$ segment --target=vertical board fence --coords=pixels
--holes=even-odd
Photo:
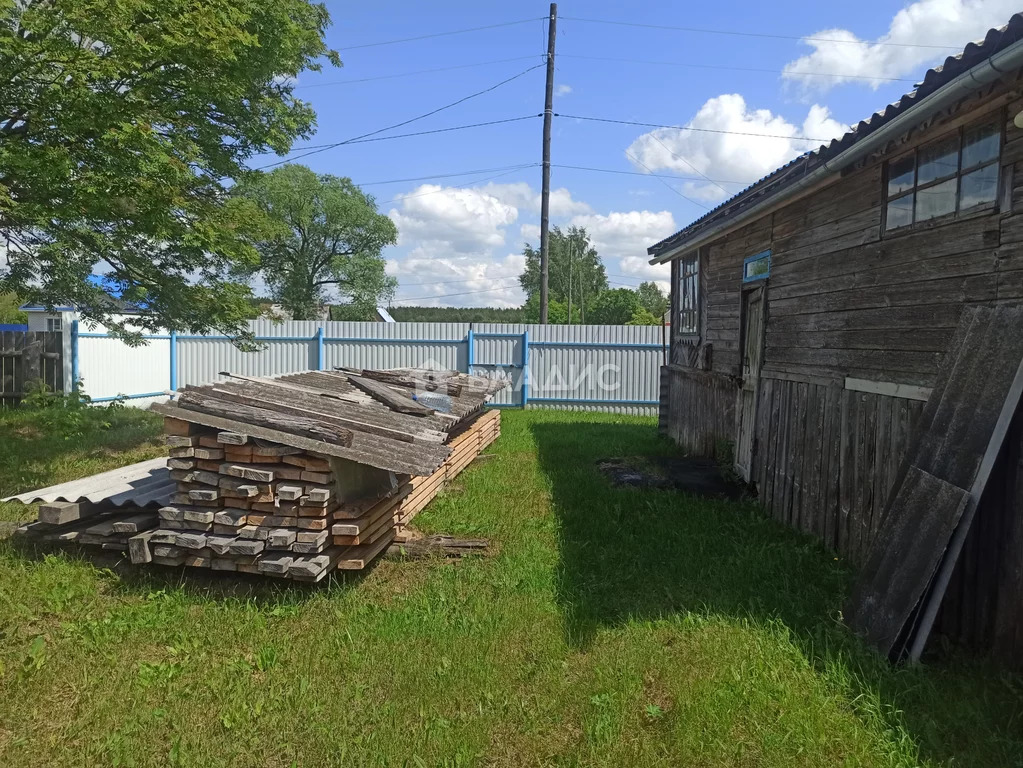
[[[73,378],[96,403],[122,397],[140,406],[165,399],[168,390],[218,381],[224,372],[253,376],[271,376],[307,370],[328,370],[336,367],[381,368],[424,366],[457,370],[511,381],[511,386],[497,395],[493,405],[508,407],[542,407],[597,410],[644,415],[655,414],[658,403],[659,370],[664,354],[660,326],[570,326],[481,323],[391,323],[288,321],[281,323],[258,319],[249,325],[259,347],[257,351],[240,350],[227,336],[201,336],[170,333],[145,336],[146,345],[131,348],[102,329],[72,323]]]
[[[59,332],[0,331],[0,405],[14,405],[29,391],[41,381],[50,391],[64,392],[63,334]]]

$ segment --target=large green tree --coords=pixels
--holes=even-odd
[[[566,232],[555,226],[550,232],[548,273],[549,299],[566,304],[565,317],[579,318],[579,322],[587,323],[587,313],[595,297],[608,287],[606,271],[598,253],[591,243],[585,228],[572,226]],[[527,243],[523,251],[526,261],[525,269],[519,279],[528,299],[539,298],[541,280],[540,267],[540,251]],[[573,309],[568,312],[569,305]]]
[[[639,300],[640,306],[650,314],[659,318],[664,315],[668,308],[669,300],[656,283],[651,281],[647,281],[641,283],[636,290]]]
[[[8,262],[0,268],[0,291],[15,291],[36,304],[76,304],[85,317],[106,320],[118,304],[88,277],[95,271],[108,273],[125,300],[141,307],[140,327],[235,331],[243,325],[249,288],[226,279],[232,267],[258,257],[249,242],[259,218],[251,215],[251,202],[228,193],[231,183],[245,177],[245,162],[259,153],[288,151],[295,139],[310,136],[315,125],[313,109],[292,95],[296,77],[305,69],[319,69],[323,60],[341,64],[322,39],[330,18],[323,5],[297,0],[0,0],[0,241],[6,246]]]
[[[393,296],[396,280],[386,274],[381,249],[396,242],[397,230],[390,218],[377,212],[374,198],[360,190],[349,178],[317,174],[305,166],[290,163],[265,174],[252,177],[239,184],[236,191],[239,197],[254,204],[266,218],[261,235],[255,242],[259,260],[243,265],[241,271],[249,277],[261,275],[274,298],[296,319],[313,319],[322,306],[331,300],[339,299],[360,313]]]
[[[639,297],[636,291],[628,288],[617,288],[604,291],[596,298],[591,313],[590,322],[595,324],[618,325],[628,324],[640,306]]]

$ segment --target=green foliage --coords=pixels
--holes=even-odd
[[[101,320],[118,332],[165,329],[240,331],[248,312],[249,289],[228,279],[231,269],[258,259],[250,243],[260,222],[250,201],[230,196],[228,186],[246,176],[245,162],[264,152],[287,153],[295,139],[309,137],[316,122],[311,107],[294,96],[295,79],[305,69],[318,69],[323,58],[341,64],[322,39],[330,18],[324,6],[301,0],[167,0],[158,3],[147,0],[1,0],[0,9],[0,234],[10,262],[0,270],[0,291],[14,291],[32,303],[76,305],[84,318]],[[122,304],[87,279],[101,262],[125,301],[142,309],[131,325],[111,324],[110,317]]]
[[[548,322],[557,322],[550,317],[555,301],[568,305],[572,303],[572,317],[576,316],[576,304],[580,307],[579,322],[596,322],[586,316],[595,296],[608,287],[605,268],[585,229],[580,227],[572,227],[566,232],[555,226],[550,232],[549,247],[548,281],[549,293]],[[528,299],[539,296],[541,282],[540,265],[540,250],[526,243],[523,251],[526,261],[525,270],[518,280]],[[567,309],[565,316],[567,322]]]
[[[528,322],[522,308],[469,307],[465,308],[451,307],[433,307],[396,306],[387,308],[389,313],[397,322],[479,322],[502,323],[517,323]]]
[[[632,316],[626,325],[660,325],[662,322],[662,316],[652,314],[649,310],[641,306],[634,311]]]
[[[268,173],[247,178],[235,188],[237,198],[251,203],[263,213],[265,226],[254,241],[259,257],[257,261],[240,265],[237,273],[248,278],[261,273],[275,300],[297,320],[315,319],[320,308],[332,298],[342,297],[355,312],[368,313],[383,300],[392,297],[397,281],[385,273],[385,263],[380,254],[383,247],[396,243],[397,230],[390,218],[377,212],[374,198],[360,190],[350,179],[327,174],[318,175],[303,165],[287,164]]]
[[[663,317],[669,306],[669,300],[656,283],[649,281],[641,283],[636,290],[638,297],[640,306],[649,313],[659,318]]]
[[[569,324],[568,308],[567,304],[552,298],[548,305],[548,324]],[[539,302],[539,294],[534,294],[528,298],[522,309],[526,323],[539,323],[540,319]],[[572,306],[572,323],[577,324],[581,322],[582,312],[578,306]]]
[[[627,288],[617,288],[604,291],[597,296],[588,321],[593,324],[620,325],[628,324],[640,307],[638,295],[634,290]]]
[[[28,321],[28,315],[19,309],[23,304],[18,295],[9,291],[8,293],[0,293],[0,324],[26,324]]]
[[[42,558],[15,541],[0,542],[0,765],[269,766],[375,765],[746,766],[769,768],[1016,766],[1023,751],[1019,678],[962,655],[895,668],[852,635],[838,617],[851,579],[848,566],[811,539],[763,515],[756,507],[663,490],[612,487],[596,466],[603,457],[676,455],[676,448],[657,438],[655,420],[614,414],[506,410],[492,459],[469,468],[415,519],[417,529],[491,539],[493,554],[460,562],[380,560],[366,575],[337,576],[311,589],[274,580],[203,574],[195,569],[120,569],[117,583],[83,556],[62,553]],[[137,445],[109,443],[110,430],[71,446],[21,434],[31,426],[20,409],[0,413],[0,496],[66,480],[141,459]],[[36,636],[45,636],[45,663],[29,675],[20,671]],[[49,477],[26,476],[36,463],[44,463]]]

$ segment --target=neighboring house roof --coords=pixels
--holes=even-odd
[[[1002,27],[989,30],[982,41],[968,43],[963,52],[947,58],[943,64],[927,71],[922,81],[914,90],[858,124],[841,137],[803,154],[764,177],[699,218],[681,230],[648,248],[653,263],[664,260],[665,254],[698,239],[702,233],[738,214],[781,196],[808,174],[862,141],[899,116],[910,111],[929,96],[979,64],[1023,39],[1023,13],[1017,13]]]
[[[381,321],[387,323],[394,323],[395,321],[385,307],[379,306],[375,308],[376,313]]]

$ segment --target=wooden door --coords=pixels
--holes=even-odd
[[[763,286],[759,286],[742,294],[743,338],[742,342],[743,356],[742,381],[737,412],[737,425],[735,459],[735,468],[742,478],[748,482],[751,476],[758,387],[764,347],[765,294]]]

